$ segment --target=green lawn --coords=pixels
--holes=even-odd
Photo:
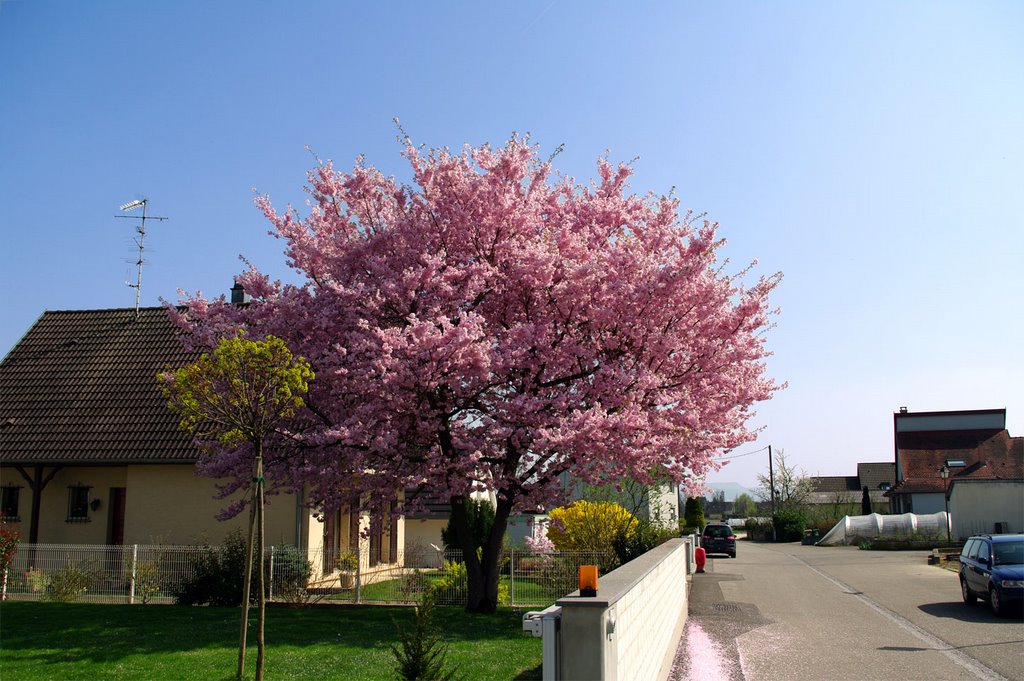
[[[233,679],[236,665],[240,609],[174,606],[143,606],[9,602],[0,605],[0,678],[24,680],[45,679]],[[354,607],[268,608],[266,629],[267,645],[266,679],[341,679],[354,681],[396,678],[394,659],[387,646],[397,640],[394,620],[405,625],[411,620],[410,608]],[[467,615],[458,608],[437,607],[434,616],[450,646],[449,659],[464,679],[540,679],[541,640],[521,632],[521,617],[507,608],[492,616]],[[251,679],[255,661],[254,633],[250,633],[246,669]]]
[[[509,600],[514,596],[513,604],[526,609],[542,609],[576,588],[564,578],[561,585],[551,586],[548,581],[529,577],[517,576],[515,584],[515,593],[512,595],[509,576],[500,576],[499,587]],[[407,597],[401,592],[402,579],[392,579],[361,586],[361,602],[374,603],[383,603],[404,602]],[[450,604],[465,602],[465,592],[453,589],[438,594],[438,602]],[[355,594],[354,588],[333,596],[327,600],[353,603]],[[441,580],[441,574],[437,572],[423,573],[424,584],[433,585]],[[573,574],[572,581],[577,578]]]

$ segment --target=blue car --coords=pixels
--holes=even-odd
[[[980,597],[988,600],[995,615],[1004,615],[1009,606],[1019,607],[1024,601],[1024,534],[1008,535],[980,535],[969,537],[960,555],[959,576],[963,599],[966,604],[972,604]]]

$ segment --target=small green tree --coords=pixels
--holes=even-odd
[[[264,499],[263,452],[266,440],[304,405],[303,397],[314,375],[308,362],[303,357],[294,357],[282,340],[273,336],[255,341],[246,338],[243,330],[235,337],[221,340],[212,355],[204,354],[199,360],[175,371],[167,370],[157,376],[171,409],[179,414],[181,428],[198,437],[212,439],[236,454],[241,446],[251,447],[253,459],[253,479],[248,550],[242,600],[242,616],[237,674],[240,680],[244,671],[245,645],[254,550],[259,558],[256,680],[262,680],[265,656],[264,629],[265,612],[264,557]]]
[[[451,681],[454,677],[454,671],[445,670],[448,647],[442,640],[432,617],[434,602],[433,594],[428,591],[423,594],[420,604],[414,608],[412,630],[398,627],[400,647],[393,645],[389,647],[396,660],[399,678],[405,681]]]
[[[690,528],[694,528],[698,531],[704,527],[705,523],[703,504],[703,498],[697,497],[688,497],[685,503],[684,510],[684,517],[685,527]]]
[[[749,494],[742,493],[734,499],[733,510],[733,517],[745,518],[754,516],[756,513],[756,504],[754,500]]]
[[[493,504],[488,500],[473,499],[466,505],[467,521],[472,538],[471,542],[474,549],[480,549],[486,541],[495,519],[495,512]],[[464,545],[460,540],[454,519],[450,517],[447,526],[443,528],[441,536],[445,549],[461,549]]]

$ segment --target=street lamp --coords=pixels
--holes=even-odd
[[[951,544],[951,537],[949,513],[948,500],[948,480],[950,469],[944,464],[939,470],[940,477],[943,479],[944,490],[943,491],[945,510],[946,515],[945,520],[947,528],[947,544]]]

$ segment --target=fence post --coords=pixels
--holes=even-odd
[[[269,591],[268,600],[273,600],[273,590],[274,582],[273,578],[274,570],[274,547],[272,544],[270,548],[269,571],[269,576],[268,580],[269,586]]]
[[[509,554],[510,560],[509,564],[510,568],[510,606],[516,606],[515,593],[515,565],[514,560],[515,550],[511,548]]]
[[[138,551],[138,545],[132,545],[131,574],[129,584],[129,592],[128,601],[129,605],[134,604],[134,598],[136,582],[137,559]]]
[[[362,553],[361,549],[357,548],[357,564],[355,578],[355,603],[357,604],[361,603],[361,575]]]

